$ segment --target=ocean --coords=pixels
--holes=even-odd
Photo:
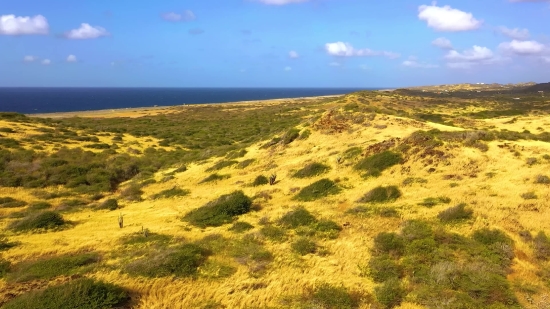
[[[230,102],[318,96],[344,94],[360,90],[375,90],[379,88],[245,88],[0,88],[0,112],[15,112],[27,114],[113,109],[179,105],[184,104],[201,104]]]

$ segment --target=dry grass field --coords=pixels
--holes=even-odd
[[[550,308],[550,241],[544,233],[550,231],[550,102],[536,96],[523,96],[520,103],[510,97],[486,96],[478,98],[442,97],[398,92],[361,92],[340,97],[184,107],[137,111],[138,116],[114,113],[58,117],[0,114],[0,302],[8,308],[55,307],[55,296],[88,278],[113,285],[92,295],[71,290],[82,303],[94,297],[112,300],[81,308],[507,308]]]

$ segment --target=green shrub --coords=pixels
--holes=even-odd
[[[264,185],[269,184],[269,180],[266,176],[262,175],[260,175],[256,177],[252,184],[254,186],[260,186]]]
[[[343,158],[346,159],[353,159],[360,155],[363,151],[364,150],[360,147],[352,147],[348,149],[343,153]]]
[[[330,220],[320,220],[313,225],[314,230],[316,231],[316,235],[325,238],[334,239],[338,238],[339,233],[342,229],[342,227],[335,222]]]
[[[205,205],[186,214],[183,219],[196,226],[203,228],[209,226],[220,226],[231,222],[235,217],[246,213],[250,211],[252,200],[241,191],[235,191],[233,193],[221,196],[217,199],[208,203]]]
[[[403,185],[406,186],[411,185],[415,183],[424,184],[428,182],[426,179],[422,178],[407,177],[403,182]]]
[[[67,222],[63,219],[62,215],[56,212],[50,211],[45,211],[39,213],[33,214],[21,220],[13,222],[7,227],[10,229],[19,232],[23,231],[40,230],[46,230],[57,229],[63,227]]]
[[[129,294],[121,287],[111,284],[85,278],[72,281],[59,285],[50,286],[43,290],[26,293],[15,298],[6,303],[2,308],[9,309],[27,309],[31,308],[52,309],[100,309],[113,308],[122,306],[129,301]]]
[[[503,232],[499,230],[495,229],[491,230],[491,229],[484,228],[474,232],[473,237],[474,240],[485,245],[492,245],[498,243],[512,245],[513,241]]]
[[[455,221],[466,220],[471,218],[473,214],[473,210],[466,208],[466,204],[462,203],[458,205],[457,206],[451,207],[443,211],[438,214],[438,218],[443,222],[450,222]]]
[[[0,132],[7,133],[16,133],[16,131],[11,128],[1,127],[0,128]]]
[[[286,238],[286,233],[284,229],[271,225],[265,225],[260,229],[260,233],[267,238],[273,241],[280,242],[284,241]]]
[[[8,276],[8,282],[24,282],[39,279],[49,279],[63,275],[71,275],[84,272],[89,269],[89,265],[96,263],[99,259],[99,255],[95,253],[86,253],[82,254],[58,256],[50,258],[46,258],[34,261],[26,261],[14,266],[12,271]]]
[[[208,176],[201,181],[200,180],[199,184],[216,181],[226,179],[231,177],[228,175],[224,175],[215,173]]]
[[[241,221],[237,221],[239,222],[235,222],[229,230],[236,233],[242,233],[254,228],[254,226],[249,223]]]
[[[383,171],[401,162],[403,158],[400,154],[390,151],[386,151],[381,153],[370,156],[363,159],[356,164],[354,168],[358,171],[363,171],[365,172],[364,176],[372,176],[376,177],[380,175],[382,171]]]
[[[536,175],[535,183],[538,184],[550,184],[550,177],[549,177],[545,175],[538,175],[537,177]]]
[[[303,207],[298,207],[294,210],[288,212],[280,218],[278,222],[283,226],[287,228],[297,228],[297,227],[310,225],[317,222],[317,219],[307,210]]]
[[[311,131],[308,129],[306,129],[302,131],[299,137],[300,140],[305,140],[309,138],[311,134]]]
[[[211,167],[205,170],[206,172],[217,171],[222,169],[228,167],[238,164],[240,162],[233,160],[223,160],[218,162]]]
[[[543,231],[542,231],[537,234],[537,235],[533,240],[533,242],[534,254],[537,259],[546,261],[550,259],[550,240],[547,236]]]
[[[2,236],[0,236],[0,251],[8,250],[18,245],[18,243],[16,242],[10,242],[6,237]]]
[[[285,134],[282,138],[282,143],[285,145],[289,144],[295,140],[299,137],[300,130],[295,128],[293,128],[288,131]]]
[[[383,207],[375,209],[375,213],[382,217],[392,217],[396,218],[400,217],[399,211],[397,209],[388,207]]]
[[[392,308],[400,305],[404,298],[406,294],[405,290],[397,279],[390,279],[379,286],[375,287],[375,294],[378,301],[387,308]]]
[[[8,261],[0,257],[0,278],[3,278],[10,271],[11,267],[11,263]]]
[[[371,190],[358,200],[359,203],[385,203],[394,201],[401,196],[401,192],[397,186],[391,186],[383,187],[385,186],[380,186]]]
[[[340,193],[341,189],[337,186],[335,182],[331,180],[325,178],[318,181],[312,184],[301,189],[299,193],[294,197],[295,200],[304,201],[313,201],[330,195],[334,195]]]
[[[319,163],[315,162],[313,163],[307,164],[307,165],[293,174],[292,177],[297,178],[307,178],[317,176],[325,173],[329,171],[330,167],[326,165]]]
[[[432,198],[434,197],[426,198],[425,198],[423,202],[422,202],[417,205],[424,206],[430,208],[440,204],[447,204],[451,202],[451,199],[447,197],[441,196],[442,197]]]
[[[144,257],[131,262],[125,266],[124,270],[131,275],[138,276],[149,277],[149,278],[170,276],[185,277],[195,276],[197,273],[197,268],[201,266],[207,259],[210,253],[199,246],[194,244],[185,244],[176,248],[165,249],[159,252],[155,250]]]
[[[51,208],[52,206],[50,203],[41,201],[42,202],[35,202],[29,205],[29,210],[42,210]]]
[[[405,222],[404,226],[402,229],[401,234],[406,241],[410,242],[421,239],[433,237],[434,233],[431,227],[427,222],[418,220],[410,220]]]
[[[96,209],[106,209],[112,211],[113,211],[119,208],[118,201],[115,199],[107,199],[107,200],[100,204]]]
[[[27,203],[23,201],[20,201],[10,197],[0,197],[0,208],[14,208],[21,207],[27,205]]]
[[[1,138],[0,136],[0,146],[2,146],[2,148],[12,148],[12,149],[16,148],[20,148],[21,146],[20,142],[14,139],[10,138]]]
[[[378,254],[387,254],[393,256],[400,256],[404,254],[405,248],[405,242],[402,236],[395,233],[382,232],[377,235],[374,240],[374,244],[373,251]]]
[[[521,193],[521,197],[524,199],[529,200],[533,199],[537,199],[539,197],[533,192],[527,192],[522,194]]]
[[[229,152],[226,156],[227,159],[234,159],[243,157],[249,152],[245,149],[241,149],[241,150]]]
[[[321,306],[321,308],[348,309],[357,308],[359,305],[359,301],[358,297],[354,297],[345,287],[338,287],[325,283],[317,287],[314,292],[312,298],[313,301]]]
[[[397,279],[402,277],[403,271],[402,267],[395,262],[389,255],[382,255],[380,256],[372,257],[368,264],[369,270],[369,274],[372,278],[375,283],[381,283],[386,281],[390,279]]]
[[[315,253],[317,249],[317,246],[315,242],[309,239],[304,237],[300,237],[295,241],[291,243],[291,249],[298,254],[303,256],[304,255]]]
[[[168,198],[186,196],[190,194],[190,191],[186,189],[176,188],[178,187],[172,187],[174,188],[164,190],[152,196],[153,199]]]
[[[254,159],[248,159],[241,161],[237,166],[237,168],[242,169],[246,168],[247,167],[251,164],[257,160]]]

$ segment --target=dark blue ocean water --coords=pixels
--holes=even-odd
[[[289,98],[343,94],[366,89],[348,88],[0,88],[0,112],[17,112],[26,114],[110,109],[160,106],[169,106],[185,104],[200,104],[285,98]]]

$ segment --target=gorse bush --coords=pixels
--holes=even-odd
[[[23,282],[38,279],[49,279],[63,275],[71,275],[84,272],[88,269],[86,267],[99,261],[99,255],[95,253],[85,253],[83,254],[59,256],[50,258],[46,258],[34,261],[26,261],[14,266],[8,277],[8,282]]]
[[[377,235],[374,240],[374,246],[373,251],[378,254],[387,254],[393,256],[400,256],[404,254],[405,248],[405,242],[402,236],[395,233],[382,232]]]
[[[401,196],[401,192],[397,186],[391,186],[383,187],[385,186],[380,186],[371,190],[358,200],[359,203],[383,203],[395,201],[397,199]]]
[[[301,189],[299,193],[294,197],[295,200],[304,201],[311,201],[319,199],[330,195],[334,195],[340,193],[341,189],[337,186],[335,182],[331,180],[325,178],[318,181],[312,184]]]
[[[383,171],[401,162],[403,158],[400,154],[390,151],[386,151],[381,153],[370,156],[363,159],[356,164],[354,168],[358,171],[365,172],[364,176],[372,176],[376,177],[380,175],[382,171]]]
[[[299,238],[295,241],[291,243],[291,249],[295,252],[300,255],[305,255],[315,253],[317,249],[317,246],[315,242],[307,238],[303,237]]]
[[[290,228],[297,228],[297,227],[310,225],[317,222],[317,220],[308,210],[303,207],[299,207],[289,212],[288,212],[279,219],[278,223],[285,227]]]
[[[50,286],[43,290],[23,294],[4,304],[3,308],[10,309],[27,309],[31,308],[52,309],[103,309],[120,307],[129,301],[129,293],[119,286],[90,279],[79,279],[59,285]]]
[[[67,223],[64,219],[62,215],[56,212],[50,211],[45,211],[43,212],[35,213],[21,220],[13,222],[7,227],[12,230],[17,232],[37,230],[48,230],[57,229],[63,227]]]
[[[178,187],[172,187],[174,188],[164,190],[152,196],[153,199],[167,198],[178,197],[186,196],[190,194],[190,191],[186,189],[176,188]]]
[[[383,255],[377,256],[371,258],[368,265],[370,271],[369,273],[374,282],[379,283],[385,282],[390,279],[398,279],[402,277],[403,271],[402,267],[398,264],[395,260],[391,259],[389,255]]]
[[[236,191],[232,193],[220,196],[218,199],[210,202],[205,205],[186,214],[183,219],[196,226],[203,228],[209,226],[218,226],[232,222],[235,217],[249,212],[253,201],[241,191]]]
[[[317,176],[325,173],[329,171],[330,167],[326,165],[319,163],[315,162],[313,163],[307,164],[307,165],[293,174],[292,177],[297,178],[307,178]]]
[[[393,308],[400,305],[406,295],[406,292],[399,280],[394,278],[387,281],[382,284],[382,285],[375,287],[375,294],[378,301],[387,308]]]
[[[254,186],[260,186],[264,185],[269,184],[269,180],[266,176],[262,175],[260,175],[256,177],[252,184]]]

